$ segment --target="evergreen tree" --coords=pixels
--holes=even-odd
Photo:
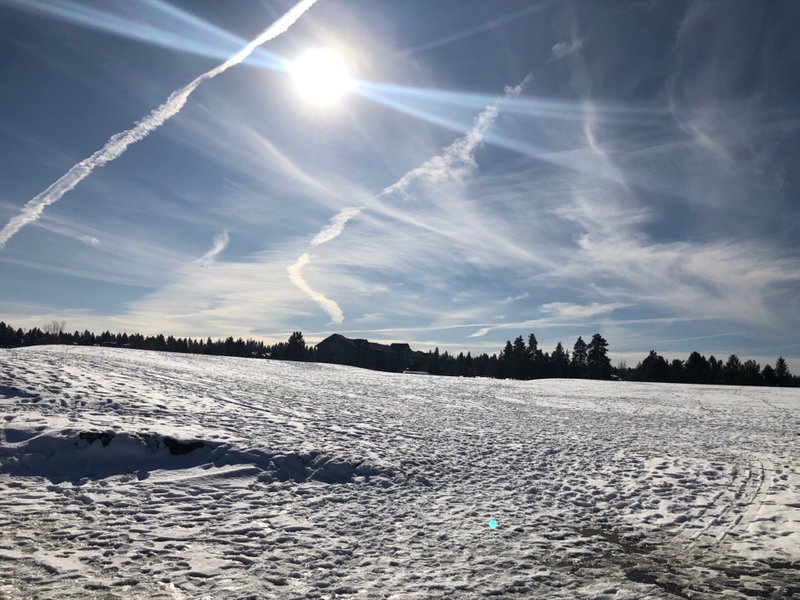
[[[559,341],[550,359],[551,367],[551,373],[553,377],[560,378],[569,377],[569,357],[567,353],[564,349],[560,341]]]
[[[684,364],[681,360],[676,358],[670,363],[669,376],[669,381],[676,383],[681,383],[685,381],[685,371]]]
[[[709,375],[709,365],[704,356],[695,351],[691,353],[685,364],[685,373],[687,382],[692,383],[706,383]]]
[[[530,333],[528,340],[528,346],[527,351],[528,355],[527,376],[528,379],[533,379],[541,377],[541,365],[537,363],[537,359],[540,359],[541,355],[538,345],[538,341],[534,333]]]
[[[741,362],[737,355],[733,354],[729,356],[729,357],[722,370],[722,375],[723,383],[731,385],[737,384],[740,376]]]
[[[535,378],[548,378],[552,377],[551,359],[548,353],[537,350],[535,363],[536,369]]]
[[[760,385],[762,381],[761,378],[761,369],[759,363],[753,360],[746,360],[741,367],[738,382],[743,385]]]
[[[762,384],[766,386],[777,386],[777,378],[774,370],[771,365],[765,365],[762,372]]]
[[[721,360],[717,360],[712,354],[708,359],[709,365],[709,373],[706,382],[712,384],[717,384],[722,383],[722,369],[723,365]]]
[[[579,336],[574,345],[573,350],[571,364],[571,368],[574,377],[581,378],[585,376],[587,364],[587,348],[586,343],[581,339],[583,338]]]
[[[599,333],[595,333],[586,349],[586,362],[588,369],[589,377],[599,379],[609,379],[611,374],[611,365],[609,357],[607,355],[608,343]]]
[[[669,365],[664,357],[657,354],[655,350],[651,350],[649,354],[635,369],[635,375],[637,380],[642,381],[665,382],[669,381],[670,372]]]
[[[528,366],[530,361],[523,337],[520,335],[515,340],[513,346],[513,358],[512,377],[515,379],[528,379]]]
[[[778,386],[787,386],[791,384],[791,375],[786,362],[783,357],[779,357],[776,362],[775,369],[775,374]]]
[[[510,340],[507,340],[506,344],[501,354],[497,359],[496,366],[496,377],[503,378],[513,377],[512,373],[513,365],[513,354],[514,356],[513,346]]]
[[[303,361],[305,357],[305,347],[306,347],[302,332],[298,331],[294,331],[290,336],[286,344],[286,354],[285,358],[289,360]]]

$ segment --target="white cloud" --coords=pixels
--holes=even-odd
[[[81,235],[79,238],[80,241],[88,245],[95,247],[99,247],[101,243],[97,237],[89,235]]]
[[[511,98],[519,96],[524,90],[527,85],[531,82],[534,74],[530,73],[518,84],[514,86],[506,86],[504,89],[504,93],[507,98]]]
[[[342,210],[331,219],[328,224],[320,231],[314,237],[311,241],[311,246],[316,246],[330,241],[336,238],[342,233],[347,222],[357,216],[361,211],[363,207],[350,207]]]
[[[445,148],[442,153],[430,159],[420,166],[408,172],[393,184],[385,188],[381,195],[389,195],[395,193],[405,192],[414,181],[421,180],[431,184],[441,184],[448,183],[463,184],[464,180],[478,167],[474,157],[475,152],[483,142],[486,135],[494,124],[498,114],[498,107],[502,99],[484,108],[475,119],[472,128],[463,136]],[[504,90],[505,98],[519,96],[533,76],[527,75],[517,86],[507,86]]]
[[[213,262],[227,246],[229,242],[229,237],[226,229],[222,233],[215,236],[211,249],[202,256],[198,261],[204,266],[208,266],[208,263]]]
[[[470,338],[482,337],[486,335],[491,331],[491,327],[484,327],[467,336]]]
[[[598,303],[584,304],[577,304],[561,302],[554,302],[541,305],[540,308],[541,312],[550,315],[554,318],[581,319],[590,318],[602,314],[610,313],[620,308],[624,308],[631,305],[622,303],[612,303],[602,304]]]
[[[340,323],[345,319],[342,311],[336,302],[328,298],[322,294],[312,289],[302,275],[302,270],[310,261],[310,257],[306,252],[298,258],[298,260],[287,268],[290,281],[299,289],[320,305],[330,317],[333,323]]]
[[[556,44],[552,47],[551,56],[552,60],[560,60],[579,51],[584,46],[584,39],[578,38],[571,41],[563,41]]]
[[[514,296],[510,296],[503,299],[498,302],[504,304],[511,304],[518,301],[526,299],[531,295],[527,292],[525,292]]]
[[[420,166],[403,175],[398,181],[384,189],[381,195],[387,195],[404,192],[415,180],[421,180],[433,184],[453,183],[460,184],[470,175],[477,165],[474,156],[475,150],[482,144],[485,135],[494,123],[498,113],[497,107],[493,105],[485,108],[476,118],[472,129],[464,136],[458,139],[449,146],[445,148],[441,154],[433,157]]]

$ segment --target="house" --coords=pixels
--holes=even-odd
[[[316,345],[316,361],[321,362],[348,365],[377,370],[399,372],[412,366],[415,354],[407,343],[395,343],[388,345],[372,342],[365,339],[351,339],[339,334],[333,334]]]

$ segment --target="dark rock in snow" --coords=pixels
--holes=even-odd
[[[193,451],[204,447],[205,443],[198,441],[183,442],[171,437],[164,437],[163,440],[164,444],[169,450],[172,455],[180,455],[187,454]]]
[[[87,440],[90,444],[97,440],[101,441],[104,447],[108,446],[115,435],[115,431],[106,431],[102,432],[90,431],[79,432],[79,439]]]

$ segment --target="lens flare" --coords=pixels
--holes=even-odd
[[[339,54],[327,49],[316,48],[307,51],[288,68],[301,95],[309,102],[320,105],[330,105],[337,101],[347,92],[352,89],[353,83],[344,60]]]

